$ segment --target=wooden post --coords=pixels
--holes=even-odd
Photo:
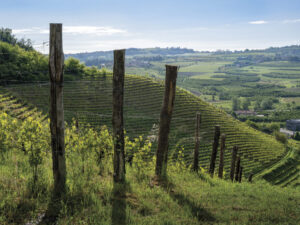
[[[238,157],[237,160],[236,168],[235,177],[235,181],[236,181],[240,180],[237,178],[239,178],[240,168],[240,157]]]
[[[238,179],[238,180],[240,184],[242,180],[242,176],[243,168],[241,165],[240,167]]]
[[[222,133],[221,138],[220,154],[219,169],[218,177],[222,179],[223,177],[224,160],[224,158],[225,144],[226,136],[227,135],[223,134]]]
[[[237,154],[238,148],[239,147],[235,146],[233,147],[232,158],[231,165],[230,176],[232,182],[234,178],[235,167]]]
[[[160,115],[159,133],[158,142],[158,146],[156,154],[156,167],[155,174],[159,177],[165,177],[167,168],[168,150],[168,138],[173,109],[175,99],[176,87],[176,83],[178,68],[177,66],[166,65],[165,91],[163,104]]]
[[[215,168],[215,163],[217,155],[217,151],[219,143],[220,131],[220,126],[215,126],[214,142],[213,143],[212,153],[211,157],[210,164],[209,172],[212,177],[213,177]]]
[[[65,192],[66,176],[65,148],[64,143],[64,119],[63,96],[63,75],[64,59],[62,39],[62,24],[50,24],[50,34],[49,65],[50,79],[51,83],[50,102],[50,121],[51,137],[52,157],[53,165],[54,187],[54,196],[59,197]]]
[[[201,121],[201,115],[202,114],[198,113],[196,115],[196,122],[195,139],[195,144],[194,155],[194,159],[193,170],[196,172],[198,172],[199,166],[199,143],[200,145],[199,137],[199,133]]]
[[[125,161],[124,140],[123,117],[123,111],[124,89],[125,63],[125,50],[115,50],[114,53],[113,79],[113,112],[112,121],[113,129],[114,151],[114,156],[113,160],[114,170],[113,179],[114,177],[114,182],[123,183],[125,182]]]
[[[252,182],[253,174],[252,172],[249,176],[248,181],[249,182],[251,183]]]

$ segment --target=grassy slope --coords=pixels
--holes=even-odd
[[[157,225],[162,224],[261,224],[300,224],[300,191],[290,188],[282,188],[262,182],[252,184],[246,183],[233,183],[217,179],[212,179],[204,173],[197,175],[174,166],[169,165],[169,181],[159,186],[152,179],[154,165],[151,165],[152,169],[148,171],[142,179],[137,177],[137,168],[127,166],[127,187],[113,187],[111,171],[100,177],[94,161],[90,160],[86,171],[83,175],[80,167],[71,167],[70,161],[67,157],[68,179],[68,192],[61,207],[57,224],[93,224],[109,225],[134,224],[138,225],[147,224]],[[9,224],[23,224],[30,221],[35,222],[44,215],[50,200],[50,193],[52,186],[51,165],[50,154],[40,169],[43,175],[36,186],[34,195],[31,190],[30,177],[31,172],[27,162],[28,158],[19,152],[14,152],[12,157],[8,157],[5,163],[1,163],[0,184],[0,223],[4,225]]]
[[[240,184],[209,178],[204,172],[197,175],[189,172],[173,164],[169,166],[169,182],[159,186],[152,180],[154,164],[153,163],[143,178],[137,178],[137,168],[127,167],[127,185],[126,189],[113,187],[111,176],[111,167],[103,176],[99,176],[97,168],[94,161],[89,161],[87,171],[84,175],[79,167],[72,167],[73,163],[67,157],[68,177],[68,193],[62,206],[57,224],[161,224],[300,224],[300,193],[298,189],[276,187],[256,179],[254,184],[245,183]],[[47,210],[50,199],[50,192],[53,184],[51,172],[51,155],[47,156],[41,168],[42,176],[33,195],[31,188],[31,169],[28,164],[28,158],[21,151],[12,152],[5,161],[0,164],[0,224],[23,224],[29,221],[36,222]],[[12,97],[1,96],[0,107],[15,117],[22,119],[30,116],[39,118],[40,114],[33,108],[25,106]],[[196,99],[209,109],[214,108],[198,99]],[[182,96],[178,93],[186,94],[179,90],[176,96]],[[122,223],[119,219],[124,219],[127,223]],[[74,160],[80,161],[80,157]]]
[[[251,172],[256,172],[277,161],[285,154],[285,147],[271,136],[265,134],[255,130],[236,120],[222,111],[211,105],[203,101],[199,98],[182,89],[177,89],[175,107],[172,122],[170,138],[170,154],[175,153],[174,158],[180,148],[184,147],[185,158],[189,164],[192,160],[192,154],[194,146],[194,138],[195,116],[197,111],[201,112],[202,116],[201,132],[200,161],[201,166],[207,168],[209,161],[215,125],[221,125],[221,132],[227,134],[227,149],[225,153],[225,168],[227,172],[230,166],[231,154],[231,150],[234,145],[238,145],[240,149],[239,152],[246,176]],[[125,106],[124,110],[125,118],[125,128],[129,136],[134,137],[142,135],[156,134],[157,130],[152,130],[153,124],[158,124],[161,105],[163,94],[163,84],[148,78],[136,76],[127,76],[125,86]],[[111,122],[111,101],[112,97],[111,82],[111,75],[104,79],[99,79],[91,81],[73,82],[66,82],[64,88],[65,117],[69,122],[72,117],[77,116],[82,123],[89,123],[96,127],[100,125],[107,124],[110,128]],[[23,85],[9,86],[4,90],[8,91],[20,99],[23,99],[41,109],[46,113],[48,112],[49,86],[36,84],[21,84]],[[155,142],[153,146],[153,152],[155,149]]]

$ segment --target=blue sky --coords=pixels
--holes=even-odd
[[[0,0],[0,16],[1,26],[12,28],[15,35],[19,38],[23,37],[32,39],[36,50],[46,53],[49,47],[41,45],[49,39],[48,29],[51,22],[63,23],[64,31],[64,51],[68,53],[92,51],[134,47],[186,47],[198,50],[237,49],[260,49],[272,46],[281,46],[295,44],[300,44],[300,0],[294,0],[172,0],[144,0],[106,0],[20,0]]]

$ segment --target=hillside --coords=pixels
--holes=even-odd
[[[181,154],[175,162],[170,162],[168,168],[168,181],[161,183],[153,179],[154,169],[154,159],[143,160],[148,152],[148,143],[142,144],[137,140],[131,142],[126,138],[127,148],[135,143],[140,145],[139,151],[135,152],[135,156],[131,166],[127,163],[126,170],[127,180],[125,186],[113,185],[112,176],[112,146],[111,137],[104,127],[99,132],[90,128],[76,130],[75,124],[66,127],[66,139],[67,181],[68,189],[61,203],[57,202],[51,202],[51,191],[53,187],[51,164],[50,138],[48,124],[40,114],[33,109],[27,108],[28,116],[21,116],[16,120],[4,113],[0,112],[0,120],[2,147],[0,167],[0,223],[4,225],[13,224],[53,224],[53,220],[46,219],[45,215],[50,211],[58,211],[58,216],[55,223],[59,225],[68,224],[110,224],[117,225],[142,224],[153,225],[174,224],[178,225],[193,224],[298,224],[300,220],[300,194],[299,189],[289,187],[282,188],[257,180],[253,183],[248,183],[244,177],[241,183],[234,183],[216,178],[211,178],[202,170],[197,174],[187,169]],[[18,105],[13,98],[1,95],[1,107],[17,116]],[[97,154],[100,149],[105,151],[103,161],[99,163]],[[35,179],[33,167],[36,163],[31,159],[38,159],[38,169]],[[43,145],[42,151],[35,147]]]
[[[58,225],[71,224],[102,224],[123,225],[137,224],[154,225],[172,224],[176,225],[201,224],[300,224],[300,193],[298,189],[288,187],[284,189],[261,181],[248,183],[244,177],[241,183],[233,183],[216,178],[212,179],[203,170],[197,174],[193,173],[186,169],[182,156],[168,166],[168,178],[166,182],[160,183],[153,179],[154,169],[153,159],[148,161],[142,160],[147,152],[147,144],[143,145],[135,155],[132,165],[126,165],[126,174],[127,180],[125,186],[113,185],[112,176],[112,147],[111,136],[103,129],[98,133],[89,128],[77,131],[75,126],[66,126],[66,137],[67,183],[68,189],[62,202],[51,202],[51,191],[53,187],[49,128],[46,123],[40,123],[40,118],[33,111],[30,117],[15,120],[1,111],[0,116],[1,137],[5,142],[4,146],[10,146],[7,152],[1,152],[2,158],[0,165],[0,223],[4,225],[13,224],[54,224],[53,220],[46,219],[45,215],[50,211],[58,211],[58,217],[54,223]],[[97,161],[97,151],[105,149],[105,156],[102,162]],[[36,177],[33,168],[36,162],[31,159],[39,159]],[[6,100],[2,95],[2,100],[8,104],[11,100]],[[42,145],[42,151],[34,147]],[[127,146],[134,144],[127,141]],[[5,140],[14,140],[15,142]]]
[[[233,118],[210,104],[203,101],[194,95],[182,89],[178,88],[176,94],[176,98],[174,112],[171,126],[170,141],[170,158],[176,160],[179,150],[183,150],[184,156],[187,163],[190,164],[192,160],[192,154],[194,146],[194,132],[196,112],[201,112],[202,116],[202,122],[200,130],[201,135],[200,154],[199,158],[201,167],[207,168],[210,156],[214,130],[214,126],[221,125],[221,132],[226,134],[225,168],[227,172],[230,166],[231,155],[231,151],[234,145],[239,146],[239,151],[246,176],[253,172],[259,171],[277,161],[285,155],[285,146],[276,141],[274,137],[260,132],[253,129]],[[125,124],[125,129],[129,138],[135,138],[141,136],[150,139],[153,143],[151,152],[155,151],[157,128],[162,100],[163,94],[163,83],[149,78],[127,75],[125,81],[125,106],[124,110]],[[103,125],[111,126],[112,95],[111,82],[111,74],[104,77],[88,80],[65,82],[64,89],[65,119],[70,123],[72,118],[76,118],[84,126],[89,123],[92,127],[99,128]],[[8,93],[18,99],[34,106],[41,110],[46,114],[48,113],[49,83],[27,83],[23,84],[10,85],[1,88],[3,93]]]
[[[271,48],[260,50],[230,51],[202,52],[192,52],[184,54],[168,54],[168,49],[162,49],[158,52],[151,54],[145,49],[139,49],[138,53],[130,50],[126,51],[126,69],[127,73],[158,78],[163,80],[165,72],[164,67],[165,64],[172,64],[180,66],[177,85],[199,96],[203,99],[225,110],[229,113],[233,111],[242,110],[255,110],[257,114],[264,115],[264,118],[252,117],[241,117],[240,119],[244,121],[248,119],[254,122],[274,122],[281,123],[281,127],[284,127],[284,122],[289,119],[300,117],[300,62],[299,58],[300,46],[296,45],[283,47]],[[108,57],[97,56],[94,52],[90,53],[82,53],[73,55],[90,66],[104,67],[110,69],[112,68],[112,51]],[[233,99],[238,99],[239,104],[234,108],[232,103]],[[266,106],[265,102],[271,103]]]

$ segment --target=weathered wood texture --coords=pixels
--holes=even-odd
[[[252,183],[250,182],[252,182],[253,174],[254,173],[251,173],[248,178],[248,182]]]
[[[236,168],[235,177],[235,181],[238,181],[239,180],[240,166],[240,157],[238,157],[237,160]]]
[[[62,24],[50,24],[50,33],[49,66],[50,79],[51,83],[50,98],[50,121],[51,137],[52,157],[53,165],[54,187],[54,195],[57,197],[61,196],[61,194],[65,192],[66,176],[65,148],[64,137],[64,119],[63,96],[63,77],[64,59],[62,37]]]
[[[235,168],[236,160],[238,149],[238,147],[236,146],[233,147],[232,158],[231,164],[230,177],[231,181],[235,180],[234,179]]]
[[[215,168],[215,163],[217,155],[217,151],[219,143],[220,133],[220,126],[215,126],[214,142],[213,143],[212,152],[211,156],[209,172],[212,177],[213,177]]]
[[[221,137],[220,153],[219,168],[218,177],[222,179],[223,177],[224,160],[225,142],[226,140],[226,135],[224,134],[222,134]]]
[[[114,182],[122,183],[125,182],[125,161],[124,138],[124,129],[123,112],[124,90],[125,64],[125,50],[115,50],[114,53],[113,79],[113,112],[112,121],[113,129],[114,151],[113,163],[114,167],[114,172],[113,176]]]
[[[201,120],[201,115],[202,114],[198,113],[196,115],[195,138],[195,146],[194,153],[193,170],[196,172],[198,172],[199,166],[199,148],[200,142],[199,137],[200,139],[199,135]]]
[[[240,184],[242,180],[242,178],[243,168],[244,167],[240,166],[238,180]]]
[[[168,156],[168,136],[169,134],[172,115],[175,98],[176,88],[176,82],[178,70],[177,66],[166,65],[165,91],[163,103],[160,115],[159,135],[158,140],[158,147],[156,153],[156,167],[155,172],[158,177],[165,177],[166,175],[167,164]]]

